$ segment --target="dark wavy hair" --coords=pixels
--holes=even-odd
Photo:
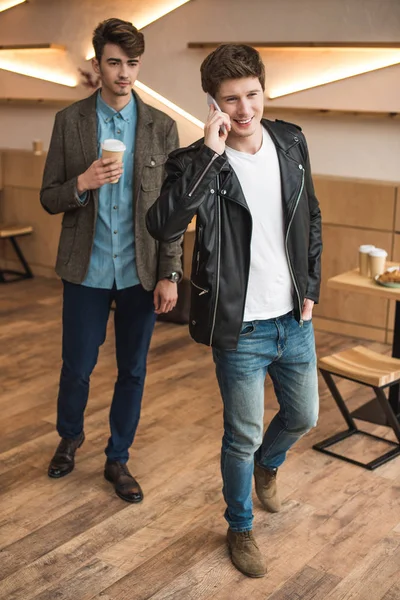
[[[94,31],[92,41],[96,58],[100,62],[102,57],[105,45],[109,43],[120,46],[127,56],[131,58],[135,58],[142,55],[145,49],[144,36],[132,23],[115,18],[110,18],[100,23]]]
[[[248,45],[222,44],[206,57],[201,66],[201,82],[203,91],[214,97],[223,81],[231,79],[235,79],[247,77],[257,77],[264,92],[265,88],[265,68],[259,53],[256,49]]]

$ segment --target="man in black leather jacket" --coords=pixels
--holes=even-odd
[[[262,577],[267,570],[252,532],[252,478],[254,472],[256,493],[264,509],[274,513],[281,508],[275,477],[290,447],[316,423],[318,414],[318,390],[314,334],[311,320],[314,302],[318,302],[320,282],[321,224],[319,205],[314,193],[306,141],[299,127],[282,121],[263,120],[265,77],[264,67],[257,51],[249,46],[226,44],[219,47],[205,59],[201,67],[202,89],[214,98],[205,127],[205,137],[189,147],[173,151],[166,165],[167,175],[159,198],[147,213],[147,229],[158,241],[171,242],[180,238],[196,214],[196,239],[192,263],[190,333],[196,341],[212,346],[218,381],[224,405],[224,431],[221,460],[224,496],[227,506],[225,517],[229,524],[227,539],[233,563],[242,572],[251,577]],[[263,436],[264,384],[267,371],[271,377],[280,408]]]

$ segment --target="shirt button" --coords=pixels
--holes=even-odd
[[[119,255],[115,254],[113,256],[114,259],[118,257],[117,256]]]
[[[114,205],[113,208],[115,211],[117,209],[117,205]]]
[[[114,230],[113,233],[116,234],[118,233],[117,230]]]
[[[121,130],[119,129],[115,132],[118,134],[122,133],[121,132]]]
[[[210,189],[210,193],[213,194],[215,193],[215,190],[214,189]]]

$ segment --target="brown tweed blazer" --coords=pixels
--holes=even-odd
[[[84,280],[88,270],[94,237],[98,208],[98,190],[89,191],[86,202],[82,204],[76,196],[76,183],[78,175],[82,173],[98,158],[96,100],[97,92],[88,98],[77,102],[57,113],[45,167],[40,198],[42,206],[51,214],[64,213],[55,272],[62,278],[70,282],[79,284]],[[153,290],[158,280],[168,276],[175,270],[181,275],[181,241],[167,244],[156,242],[148,233],[145,222],[146,212],[158,197],[164,178],[164,164],[169,154],[179,146],[176,123],[164,113],[146,104],[133,91],[137,104],[137,125],[135,146],[133,196],[136,263],[139,279],[146,290]]]

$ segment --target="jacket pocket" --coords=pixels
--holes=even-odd
[[[64,213],[62,221],[62,228],[70,228],[75,227],[77,221],[77,217],[79,209],[73,209],[75,210],[68,211]]]
[[[71,225],[66,225],[63,223],[59,244],[58,251],[58,256],[59,260],[66,264],[69,262],[72,252],[75,240],[76,233],[76,229],[75,224]]]
[[[146,162],[143,168],[142,173],[141,186],[143,191],[148,192],[158,190],[160,190],[163,182],[164,176],[164,165],[166,161],[167,157],[163,154],[155,154],[150,157]]]

